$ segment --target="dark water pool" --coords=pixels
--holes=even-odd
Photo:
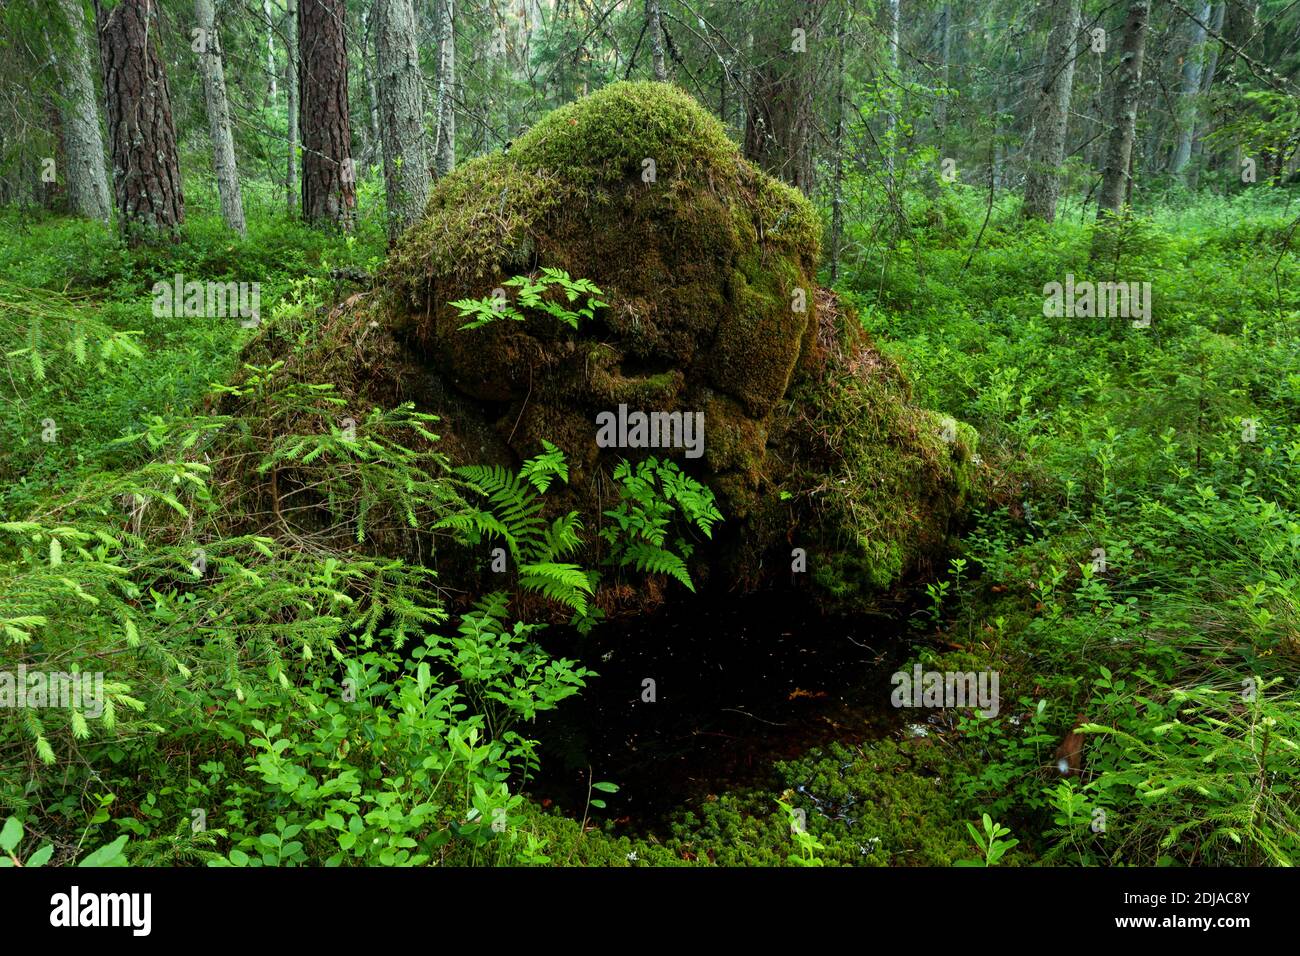
[[[617,795],[593,794],[608,803],[606,811],[591,810],[593,818],[609,816],[633,833],[661,828],[672,814],[720,792],[746,786],[776,786],[773,762],[800,756],[812,747],[879,737],[901,726],[901,714],[890,705],[891,676],[905,652],[904,626],[889,618],[826,619],[805,601],[790,593],[769,593],[719,601],[700,599],[637,621],[606,624],[587,638],[555,628],[542,641],[553,654],[575,658],[599,673],[582,694],[539,719],[532,732],[542,743],[541,772],[526,788],[533,798],[582,818],[590,779],[615,782],[621,789]],[[647,701],[645,679],[654,680],[654,702]]]

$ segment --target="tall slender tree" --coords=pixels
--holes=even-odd
[[[375,0],[376,50],[389,237],[393,241],[421,215],[428,198],[430,179],[424,122],[424,85],[416,42],[415,15],[411,0]]]
[[[81,0],[59,0],[60,9],[68,25],[71,41],[61,63],[61,73],[65,89],[62,123],[67,159],[66,177],[69,207],[74,214],[108,223],[112,216],[99,112],[90,57],[91,44],[87,24],[87,11]]]
[[[653,78],[660,83],[668,80],[668,75],[665,63],[662,25],[661,20],[660,0],[645,0],[645,34],[652,53]]]
[[[1056,0],[1043,71],[1043,80],[1038,99],[1022,209],[1025,216],[1050,222],[1054,220],[1060,192],[1059,169],[1063,162],[1079,37],[1081,14],[1081,0]]]
[[[456,126],[455,107],[456,65],[454,0],[437,0],[437,58],[438,62],[435,113],[435,164],[436,174],[439,178],[450,172],[455,166],[455,148]]]
[[[213,0],[195,0],[195,12],[198,34],[194,44],[199,61],[212,146],[214,168],[223,220],[228,228],[243,237],[247,235],[225,79],[225,74]]]
[[[1130,0],[1125,22],[1120,62],[1115,83],[1110,132],[1106,154],[1106,161],[1098,204],[1098,218],[1118,214],[1127,201],[1131,190],[1131,174],[1138,108],[1140,99],[1145,43],[1150,11],[1150,0]]]
[[[1169,171],[1176,176],[1182,174],[1191,157],[1197,119],[1197,105],[1201,88],[1205,53],[1206,27],[1211,18],[1211,3],[1207,0],[1202,1],[1196,20],[1189,20],[1187,25],[1188,43],[1181,70],[1181,85],[1177,113],[1178,125],[1176,142],[1169,165]]]
[[[300,85],[300,125],[302,148],[302,206],[304,218],[311,223],[333,225],[351,230],[356,205],[355,174],[351,151],[351,133],[349,120],[348,75],[344,0],[299,0],[298,13]]]
[[[286,85],[288,147],[287,154],[285,186],[286,212],[292,217],[297,213],[299,183],[298,158],[300,143],[299,114],[299,76],[297,30],[297,12],[298,0],[286,0]]]
[[[133,244],[159,234],[177,237],[184,220],[184,203],[168,82],[155,37],[156,13],[154,0],[122,0],[100,21],[98,33],[108,111],[108,125],[115,197],[121,230]]]

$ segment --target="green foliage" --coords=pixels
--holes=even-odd
[[[521,834],[523,797],[509,790],[512,775],[536,769],[535,744],[513,729],[582,689],[589,672],[564,659],[550,659],[530,638],[534,626],[504,624],[505,599],[498,594],[462,617],[456,638],[430,634],[405,660],[389,650],[337,655],[342,680],[323,676],[288,692],[220,703],[216,725],[222,737],[252,752],[240,769],[212,762],[205,780],[191,781],[191,799],[215,804],[218,830],[231,849],[213,865],[272,866],[304,864],[414,866],[465,856],[468,862],[539,862],[542,845],[535,833]]]
[[[19,818],[9,816],[0,830],[0,868],[24,867],[28,868],[45,866],[53,857],[54,847],[47,843],[21,857],[18,855],[24,839],[25,829]],[[129,865],[124,850],[129,841],[129,836],[121,836],[112,842],[89,853],[77,863],[77,867],[121,867]]]
[[[502,318],[523,322],[526,316],[522,309],[545,313],[576,330],[581,319],[592,320],[596,309],[608,304],[600,300],[601,291],[589,279],[573,279],[562,269],[542,267],[540,277],[516,276],[504,281],[504,286],[517,288],[516,307],[509,304],[503,296],[492,295],[477,299],[461,299],[450,303],[463,317],[471,320],[460,328],[464,330],[476,329]],[[553,289],[559,289],[570,306],[582,296],[586,296],[585,302],[574,311],[561,303],[544,297]]]
[[[982,817],[983,833],[970,822],[965,823],[971,838],[983,855],[982,859],[965,859],[956,861],[955,866],[978,866],[991,867],[996,865],[1008,851],[1020,843],[1018,839],[1005,840],[1001,838],[1010,835],[1011,829],[993,822],[986,812]]]
[[[686,563],[695,548],[684,536],[685,530],[677,531],[679,525],[695,529],[711,538],[713,525],[722,519],[711,490],[683,473],[673,462],[651,457],[637,464],[622,460],[615,469],[614,480],[619,483],[620,503],[615,509],[603,512],[613,522],[601,529],[600,535],[611,547],[611,559],[621,567],[631,566],[645,573],[670,575],[694,592]],[[670,534],[675,534],[671,551],[666,545]]]
[[[567,466],[562,451],[547,441],[544,453],[525,462],[517,475],[500,466],[460,466],[454,472],[470,489],[486,499],[486,508],[470,508],[442,519],[435,527],[459,531],[472,545],[484,540],[504,541],[517,568],[519,587],[570,608],[578,619],[587,619],[594,582],[593,575],[575,564],[560,560],[581,548],[581,524],[576,510],[547,522],[542,518],[543,502],[540,496],[556,477],[567,483]]]

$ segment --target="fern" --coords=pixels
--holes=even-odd
[[[463,299],[449,302],[468,322],[460,327],[462,331],[476,329],[501,319],[524,322],[526,315],[520,308],[548,314],[576,330],[581,319],[592,320],[596,309],[608,305],[600,299],[602,291],[588,279],[573,279],[563,269],[543,268],[540,277],[516,276],[505,281],[505,286],[517,289],[517,308],[503,297],[504,288],[495,294],[478,299]],[[568,305],[572,305],[585,295],[585,300],[575,310],[544,296],[553,289],[560,289]]]
[[[664,545],[679,519],[710,538],[714,524],[722,519],[712,492],[705,486],[686,475],[672,462],[651,457],[635,465],[625,460],[616,467],[614,477],[619,482],[621,501],[616,509],[603,512],[612,522],[601,530],[601,537],[611,545],[613,561],[621,567],[631,566],[644,573],[669,575],[694,592],[686,563],[695,547],[679,534],[670,550]]]
[[[557,477],[568,483],[568,466],[561,449],[545,441],[543,453],[524,462],[517,474],[499,466],[472,465],[455,468],[453,474],[486,501],[484,509],[471,507],[442,519],[434,527],[458,532],[472,544],[484,539],[504,541],[518,569],[518,586],[570,608],[580,620],[590,613],[589,597],[594,593],[594,575],[577,565],[559,560],[576,552],[581,546],[581,521],[576,511],[556,518],[548,525],[541,516],[543,505],[541,496]]]

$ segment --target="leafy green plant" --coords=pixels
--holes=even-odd
[[[574,563],[561,560],[581,548],[581,522],[576,510],[547,522],[540,516],[544,506],[541,497],[555,478],[568,482],[568,469],[562,450],[545,441],[543,453],[525,462],[517,474],[499,466],[472,465],[455,468],[454,475],[485,500],[486,508],[468,508],[443,518],[434,527],[459,531],[471,545],[486,540],[500,540],[506,545],[517,569],[519,586],[571,608],[579,618],[587,616],[594,583],[593,574]]]
[[[1011,829],[994,822],[986,812],[982,817],[983,833],[968,821],[966,825],[970,836],[983,855],[983,859],[965,859],[956,861],[955,866],[964,867],[978,866],[991,867],[996,865],[1008,851],[1020,843],[1018,839],[1005,840],[1001,838],[1010,835]]]
[[[581,319],[592,320],[596,309],[608,305],[600,298],[601,290],[589,279],[573,279],[562,269],[543,267],[539,277],[515,276],[505,281],[504,286],[518,290],[514,306],[502,295],[492,295],[477,299],[461,299],[450,303],[468,322],[460,328],[466,330],[475,329],[501,319],[524,322],[527,310],[548,314],[576,331]],[[572,305],[584,296],[584,301],[574,310],[546,295],[553,290],[560,290],[567,305]]]
[[[669,575],[694,592],[686,562],[695,548],[679,530],[681,523],[711,538],[713,525],[722,519],[712,492],[705,486],[686,475],[671,461],[651,457],[637,464],[624,460],[615,467],[614,480],[619,483],[620,503],[616,508],[603,512],[612,522],[601,529],[600,535],[611,547],[611,561],[622,567],[631,566],[642,572]],[[667,545],[670,534],[674,535],[671,550]]]
[[[44,867],[53,857],[54,847],[47,843],[32,851],[24,858],[18,857],[25,831],[22,822],[15,817],[9,816],[0,829],[0,868],[31,867]],[[78,862],[77,867],[120,867],[130,865],[123,851],[130,839],[124,835],[88,854]]]

